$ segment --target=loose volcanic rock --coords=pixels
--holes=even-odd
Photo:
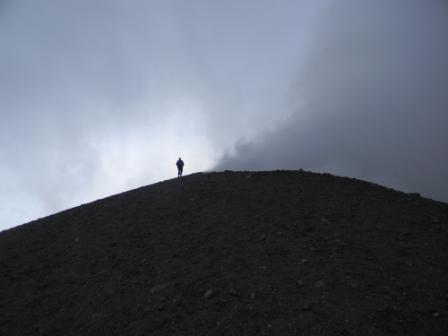
[[[200,173],[147,186],[80,206],[0,233],[0,335],[121,335],[441,335],[448,336],[448,205],[427,199],[418,194],[406,194],[363,181],[301,171]]]

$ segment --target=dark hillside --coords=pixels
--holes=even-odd
[[[65,211],[0,234],[0,335],[312,335],[448,335],[448,205],[357,180],[307,172],[279,171],[275,172],[233,172],[197,174],[144,187]]]

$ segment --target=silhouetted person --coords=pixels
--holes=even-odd
[[[183,170],[184,164],[184,163],[180,157],[176,163],[176,165],[178,169],[178,178],[182,177]]]

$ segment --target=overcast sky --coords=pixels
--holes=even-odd
[[[248,1],[54,0],[0,0],[0,230],[109,195],[176,176],[175,162],[180,155],[185,161],[184,173],[228,169],[306,169],[362,178],[406,191],[420,192],[426,196],[448,202],[448,93],[448,6],[445,0],[345,0],[281,1],[259,0]]]

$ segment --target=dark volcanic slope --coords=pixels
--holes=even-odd
[[[395,191],[357,180],[323,174],[278,171],[274,172],[230,172],[189,175],[181,180],[171,180],[131,191],[57,214],[0,234],[0,335],[315,335],[448,335],[448,205]]]

